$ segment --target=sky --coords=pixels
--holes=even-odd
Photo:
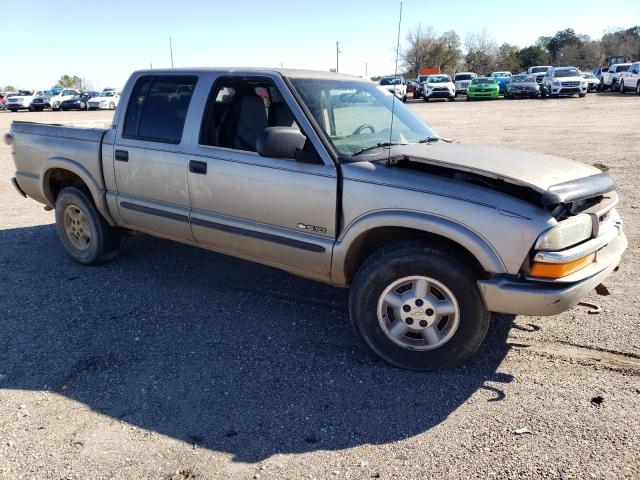
[[[393,73],[400,2],[373,0],[222,1],[160,0],[142,2],[114,0],[104,3],[68,0],[62,3],[32,0],[0,0],[0,43],[3,53],[0,69],[0,85],[10,84],[20,88],[50,88],[64,73],[89,78],[95,89],[123,86],[130,73],[137,69],[171,67],[169,37],[173,40],[174,67],[214,67],[237,66],[302,68],[328,70],[336,65],[336,41],[340,42],[339,72],[371,76]],[[556,31],[571,28],[599,39],[607,28],[630,28],[640,24],[640,0],[618,0],[608,5],[590,0],[541,0],[517,2],[485,0],[475,2],[451,0],[404,0],[400,42],[416,24],[433,25],[439,33],[453,29],[464,39],[465,34],[488,28],[498,43],[507,42],[523,47],[532,43],[541,35],[553,35]]]

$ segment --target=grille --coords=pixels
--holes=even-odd
[[[567,82],[562,82],[562,86],[572,87],[576,87],[580,85],[580,82],[574,81],[571,81]]]

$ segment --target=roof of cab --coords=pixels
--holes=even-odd
[[[238,74],[248,74],[252,75],[267,74],[278,74],[284,77],[292,78],[346,80],[350,80],[371,81],[365,78],[346,74],[322,71],[295,69],[263,68],[248,67],[230,67],[226,68],[184,68],[162,69],[151,69],[139,70],[133,73],[139,74],[160,75],[174,75],[179,74],[183,75],[203,73]]]

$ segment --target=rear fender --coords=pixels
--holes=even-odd
[[[54,207],[55,203],[54,195],[50,188],[50,176],[55,169],[60,169],[70,171],[79,177],[85,184],[90,192],[97,209],[111,226],[116,225],[108,210],[106,202],[105,192],[99,185],[87,169],[79,163],[71,159],[60,157],[52,157],[45,161],[40,170],[40,190],[42,194],[47,201],[49,206]]]

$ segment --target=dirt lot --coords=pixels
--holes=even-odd
[[[358,344],[347,318],[347,293],[246,262],[144,236],[127,239],[121,255],[110,264],[91,268],[77,266],[62,251],[53,226],[54,214],[17,195],[9,183],[13,168],[8,148],[0,148],[0,460],[0,478],[48,479],[371,478],[640,478],[640,222],[637,215],[640,202],[640,97],[592,94],[585,99],[412,103],[412,107],[444,136],[465,142],[509,146],[558,154],[584,162],[606,164],[619,183],[622,213],[630,246],[619,272],[607,282],[611,296],[590,295],[587,300],[602,307],[600,315],[580,306],[554,318],[496,317],[484,346],[466,367],[440,373],[412,373],[394,369],[371,358]],[[14,120],[109,119],[111,113],[0,113],[0,133]]]

